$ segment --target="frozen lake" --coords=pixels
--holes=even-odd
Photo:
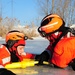
[[[53,68],[49,66],[36,66],[32,67],[28,67],[24,69],[9,69],[18,75],[75,75],[75,71],[73,71],[70,67],[64,68],[66,69],[61,69]],[[40,40],[36,39],[37,40],[27,40],[26,42],[25,51],[28,52],[36,54],[40,54],[43,50],[46,50],[44,49],[48,46],[49,42],[46,40],[42,40],[44,39]],[[4,40],[0,40],[0,44],[3,44],[4,42]]]
[[[45,50],[49,43],[48,40],[42,39],[37,39],[33,40],[26,40],[26,42],[25,51],[31,53],[35,54],[39,54],[43,51]],[[5,40],[0,40],[0,44],[6,43],[5,42]]]
[[[27,45],[26,43],[25,51],[36,54],[40,54],[41,52],[45,50],[49,43],[47,40],[27,40]]]

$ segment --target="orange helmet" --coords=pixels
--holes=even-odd
[[[19,58],[20,60],[21,55],[20,57],[17,51],[17,47],[20,46],[25,46],[26,42],[25,40],[28,38],[24,35],[24,34],[19,31],[15,30],[12,31],[8,32],[8,34],[6,36],[6,47],[7,47],[11,54],[11,61],[17,61],[17,59],[15,60],[14,58],[15,56]]]
[[[60,28],[64,26],[64,22],[61,18],[61,17],[56,14],[52,14],[48,15],[42,19],[41,24],[41,25],[38,29],[38,31],[43,35],[41,36],[45,36],[49,34],[54,33],[54,32],[59,30]]]
[[[21,45],[25,46],[26,42],[24,41],[28,39],[27,38],[24,34],[19,31],[15,30],[8,32],[8,34],[6,36],[6,45],[8,49],[12,52],[12,51],[16,51],[17,47],[20,45]]]
[[[27,38],[24,34],[16,30],[12,30],[14,31],[10,31],[6,36],[6,42],[8,42],[8,40],[14,40],[12,41],[21,40],[26,40]]]

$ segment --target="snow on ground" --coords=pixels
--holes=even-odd
[[[47,40],[47,39],[40,36],[38,37],[32,37],[34,41],[35,40]]]
[[[0,37],[0,40],[4,38]]]
[[[0,40],[6,40],[4,38],[0,37]]]

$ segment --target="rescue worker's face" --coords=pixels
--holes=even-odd
[[[17,49],[18,54],[21,55],[24,53],[24,46],[18,46]]]

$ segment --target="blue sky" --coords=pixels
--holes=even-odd
[[[25,24],[25,23],[29,24],[30,22],[35,21],[35,20],[38,16],[39,15],[37,11],[37,5],[36,0],[5,0],[1,0],[2,2],[2,17],[7,17],[7,16],[11,18],[14,17],[18,19],[19,21],[20,19],[21,24]],[[12,1],[13,1],[13,7],[12,5]],[[12,8],[13,8],[14,9],[12,9]],[[13,10],[13,13],[12,11]]]

